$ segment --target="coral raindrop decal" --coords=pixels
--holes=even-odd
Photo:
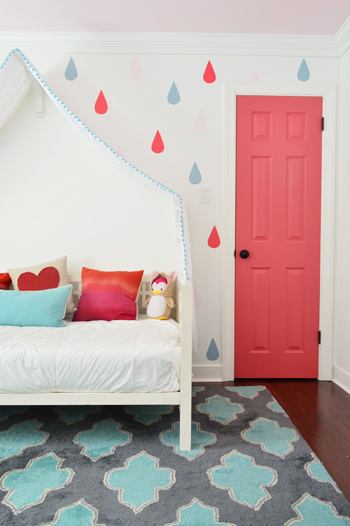
[[[153,141],[152,146],[151,148],[154,153],[162,153],[164,150],[164,144],[161,136],[158,130],[157,131]]]
[[[195,127],[195,131],[199,132],[197,133],[202,133],[206,131],[207,127],[207,123],[204,115],[202,111],[200,111],[196,120]]]
[[[95,109],[96,113],[100,114],[104,114],[106,113],[108,109],[108,105],[102,90],[101,90],[95,104]]]
[[[142,71],[139,62],[137,58],[136,57],[131,67],[129,74],[131,79],[134,80],[140,80],[142,77]]]
[[[214,226],[208,239],[208,246],[211,248],[218,248],[220,245],[220,238],[217,230],[215,226]]]
[[[203,75],[203,80],[207,83],[211,83],[215,82],[216,78],[216,75],[212,65],[210,61],[209,60]]]
[[[73,58],[70,58],[70,60],[66,68],[65,72],[65,76],[67,80],[72,81],[76,79],[78,75],[77,71]]]
[[[219,352],[215,341],[214,338],[213,338],[208,348],[206,356],[208,360],[212,361],[216,361],[219,357]]]
[[[303,81],[308,81],[310,78],[310,72],[306,62],[305,59],[303,59],[299,68],[297,75],[298,80]]]
[[[169,104],[175,105],[179,103],[180,101],[180,97],[178,89],[174,80],[170,89],[167,99]]]
[[[189,180],[191,184],[199,184],[202,180],[202,176],[196,163],[195,161],[194,163],[190,173]]]

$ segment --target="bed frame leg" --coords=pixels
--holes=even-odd
[[[192,318],[193,304],[192,285],[178,276],[178,303],[180,308],[179,312],[179,316],[181,336],[181,366],[180,389],[180,449],[184,451],[191,450],[192,409]]]
[[[192,400],[190,397],[189,399],[181,403],[180,408],[180,449],[186,451],[191,450],[191,436],[192,414]]]

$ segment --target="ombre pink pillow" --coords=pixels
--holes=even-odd
[[[135,320],[137,313],[137,307],[134,300],[119,292],[105,292],[85,291],[79,299],[78,308],[73,317],[73,321],[84,321],[103,320],[107,321],[118,320]]]
[[[84,267],[82,269],[82,294],[79,300],[77,310],[74,315],[73,321],[84,321],[103,320],[107,321],[118,320],[135,320],[137,315],[137,310],[136,301],[143,274],[143,271],[101,271]]]

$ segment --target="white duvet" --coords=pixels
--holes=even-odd
[[[130,392],[134,391],[151,392],[162,392],[177,391],[179,387],[180,345],[180,325],[173,320],[148,320],[142,318],[136,321],[117,321],[67,322],[67,327],[61,328],[0,326],[0,393],[76,392]]]

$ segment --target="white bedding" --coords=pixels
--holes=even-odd
[[[179,390],[180,350],[180,326],[173,320],[149,320],[141,318],[136,321],[119,321],[67,322],[66,328],[22,327],[0,326],[0,393],[76,392],[170,392]]]

